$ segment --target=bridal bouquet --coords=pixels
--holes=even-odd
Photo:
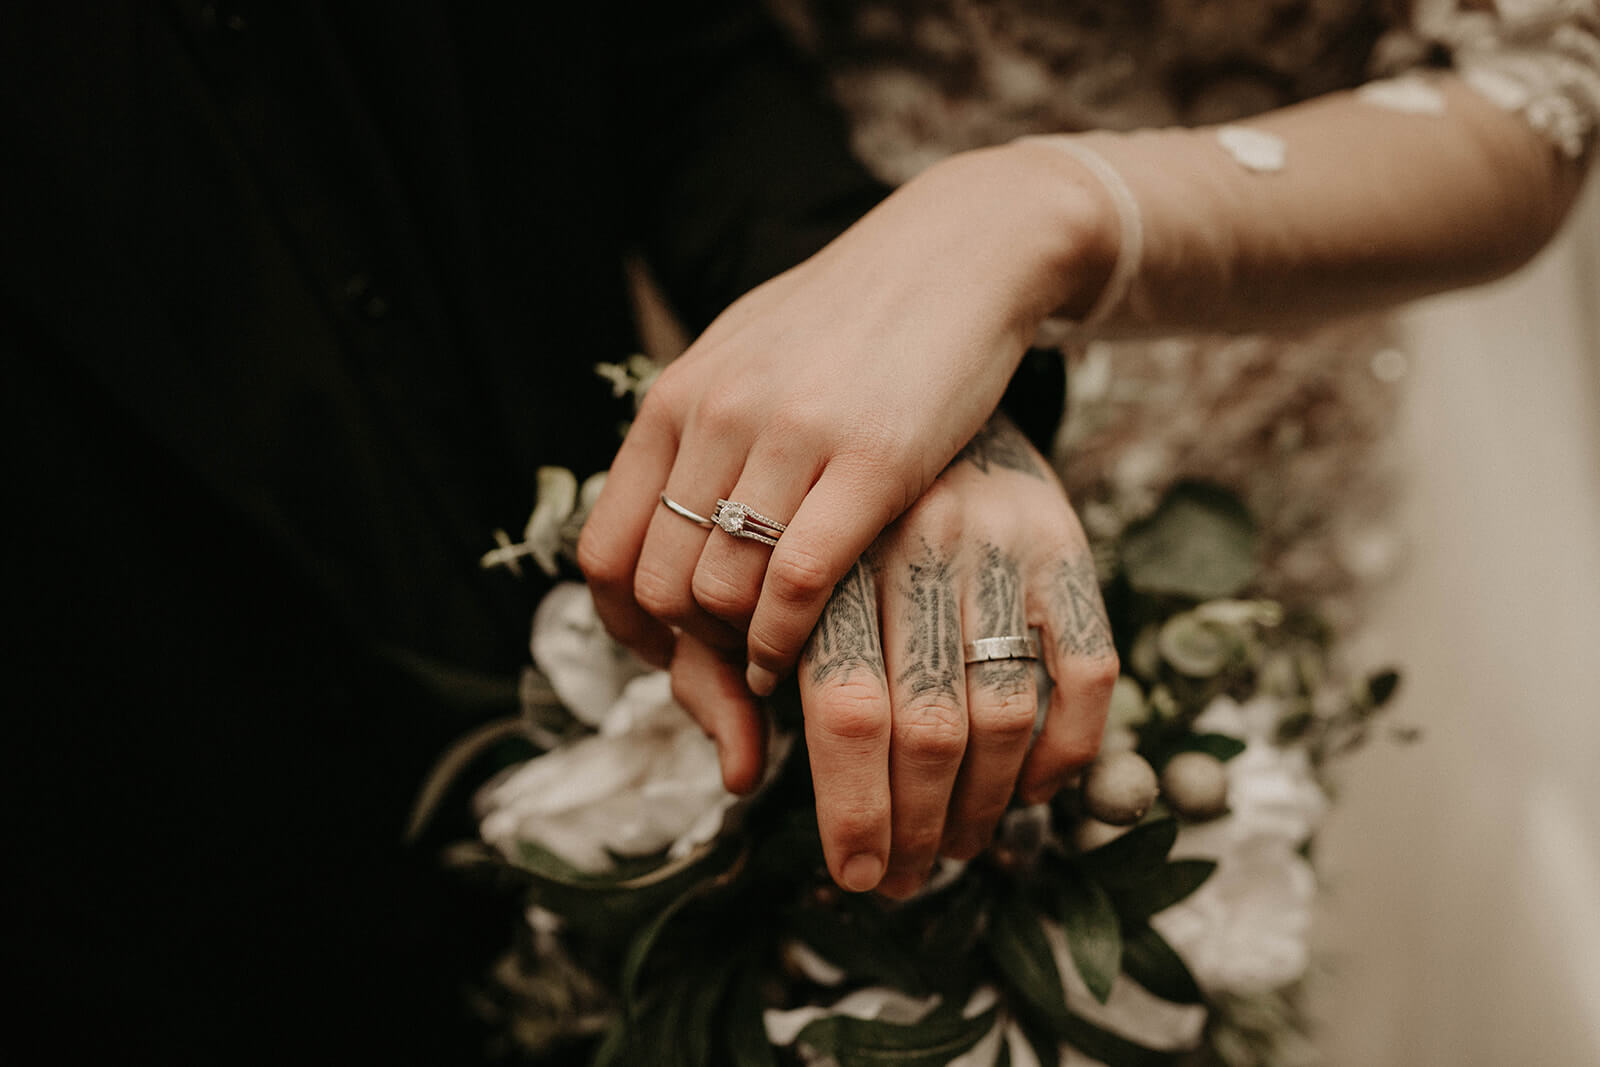
[[[1330,759],[1360,743],[1398,682],[1390,671],[1353,683],[1333,671],[1329,633],[1315,618],[1250,596],[1259,554],[1254,521],[1233,496],[1192,482],[1174,487],[1153,513],[1096,550],[1123,665],[1100,758],[1081,783],[1045,805],[1012,809],[987,852],[965,865],[946,861],[923,892],[903,904],[838,891],[823,864],[796,698],[781,691],[773,700],[768,779],[750,799],[723,792],[714,745],[672,700],[667,679],[609,641],[581,584],[557,585],[535,618],[522,733],[539,753],[502,771],[478,791],[483,851],[527,880],[527,924],[482,999],[515,1058],[610,1065],[773,1066],[1192,1064],[1258,1065],[1309,1062],[1297,1007],[1316,879],[1306,856],[1328,801],[1323,776]],[[594,487],[550,469],[523,544],[504,538],[493,563],[530,555],[550,570],[573,543]]]

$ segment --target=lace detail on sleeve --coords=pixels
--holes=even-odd
[[[1582,158],[1593,146],[1600,128],[1600,0],[1495,0],[1491,4],[1466,0],[1415,0],[1411,26],[1385,36],[1373,56],[1379,74],[1391,74],[1427,59],[1430,52],[1443,48],[1464,80],[1497,105],[1518,113],[1570,158]]]

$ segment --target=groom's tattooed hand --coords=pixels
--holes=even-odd
[[[963,679],[960,616],[951,560],[937,558],[932,549],[924,542],[923,560],[907,565],[907,575],[901,591],[909,608],[904,649],[907,664],[895,680],[906,687],[914,698],[937,694],[955,702]]]
[[[1091,658],[1104,656],[1115,648],[1101,597],[1094,562],[1087,549],[1074,558],[1060,563],[1055,573],[1050,593],[1058,642],[1062,653]]]
[[[812,682],[820,684],[838,675],[847,675],[862,668],[881,681],[886,680],[878,621],[878,606],[869,562],[864,559],[857,562],[835,588],[802,652],[801,664],[810,669]]]
[[[996,413],[953,459],[947,470],[963,462],[970,463],[984,473],[990,473],[991,466],[1015,471],[1037,478],[1043,478],[1031,447],[1024,436],[1005,415]]]
[[[1028,633],[1024,612],[1020,574],[1016,560],[993,544],[985,543],[981,549],[976,578],[979,630],[975,637],[994,637]],[[968,675],[985,689],[1009,692],[1030,685],[1031,669],[1027,661],[1008,659],[981,662],[967,666]]]

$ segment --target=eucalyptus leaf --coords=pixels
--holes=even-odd
[[[740,969],[731,988],[725,1013],[727,1046],[733,1067],[778,1067],[778,1059],[767,1037],[763,1017],[763,1005],[760,994],[760,971],[752,964]]]
[[[1150,517],[1130,526],[1122,536],[1120,554],[1124,572],[1135,591],[1152,595],[1168,595],[1204,600],[1236,596],[1246,588],[1256,573],[1260,538],[1253,518],[1237,497],[1220,487],[1189,481],[1173,487]]]
[[[1176,821],[1169,817],[1146,822],[1082,856],[1079,863],[1099,882],[1112,889],[1138,883],[1160,869],[1176,840],[1178,829]]]
[[[1181,1054],[1167,1053],[1149,1049],[1076,1016],[1069,1018],[1065,1039],[1072,1047],[1109,1067],[1168,1067],[1177,1063]]]
[[[1148,879],[1130,884],[1113,896],[1118,913],[1124,920],[1141,922],[1186,898],[1208,879],[1218,866],[1213,860],[1188,859],[1168,862]]]
[[[996,965],[1004,977],[1012,994],[1036,1016],[1054,1028],[1063,1026],[1067,1016],[1065,994],[1054,956],[1038,915],[1020,893],[1005,892],[996,899],[985,934],[985,943]]]
[[[1386,669],[1370,676],[1367,680],[1367,697],[1373,707],[1382,707],[1392,699],[1399,687],[1401,676],[1396,670]]]
[[[1025,1039],[1042,1067],[1060,1067],[1060,1040],[1052,1033],[1041,1028],[1024,1015],[1016,1021]],[[1076,1021],[1075,1017],[1069,1015],[1063,1018],[1060,1028],[1064,1031],[1071,1029]]]
[[[1178,746],[1176,751],[1194,751],[1206,753],[1223,762],[1227,762],[1244,752],[1247,746],[1245,742],[1237,738],[1222,733],[1204,733],[1192,735]]]
[[[1060,917],[1074,964],[1089,990],[1102,1005],[1108,1000],[1114,980],[1120,972],[1123,948],[1120,922],[1108,892],[1098,883],[1089,877],[1068,880],[1062,885],[1059,901]]]
[[[630,1009],[638,999],[639,985],[645,966],[665,930],[675,917],[693,902],[708,893],[717,883],[717,879],[708,879],[692,885],[669,903],[634,938],[624,959],[620,979],[620,990],[625,1009]]]
[[[608,1028],[592,1057],[590,1067],[627,1067],[630,1062],[631,1034],[625,1018],[619,1016]]]
[[[1147,990],[1155,995],[1177,1003],[1200,1003],[1202,999],[1200,991],[1191,973],[1177,952],[1153,929],[1145,924],[1125,930],[1123,967],[1131,977]]]
[[[903,941],[894,935],[887,916],[868,903],[846,898],[837,908],[802,908],[792,914],[790,930],[824,959],[858,979],[881,983],[915,996],[925,995],[930,989],[916,958]]]
[[[953,1014],[938,1013],[923,1022],[905,1025],[834,1015],[811,1022],[799,1034],[797,1042],[836,1059],[841,1067],[946,1067],[950,1061],[975,1046],[995,1026],[996,1010],[992,1009],[970,1019]]]

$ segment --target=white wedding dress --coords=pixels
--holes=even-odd
[[[1600,640],[1600,181],[1593,180],[1560,239],[1530,267],[1500,284],[1428,301],[1403,318],[1414,367],[1399,432],[1407,474],[1401,512],[1411,548],[1395,583],[1381,594],[1367,639],[1404,666],[1407,680],[1400,714],[1425,729],[1423,744],[1396,750],[1377,745],[1355,761],[1323,842],[1324,914],[1320,936],[1328,966],[1318,985],[1329,1063],[1382,1067],[1498,1064],[1567,1065],[1600,1063]]]
[[[1600,1063],[1600,626],[1600,189],[1595,181],[1560,240],[1527,270],[1496,286],[1436,299],[1394,318],[1351,321],[1292,337],[1194,338],[1092,344],[1072,351],[1069,418],[1061,446],[1061,471],[1091,533],[1106,537],[1150,507],[1166,483],[1191,475],[1238,489],[1266,525],[1266,591],[1329,613],[1357,664],[1398,663],[1407,679],[1396,717],[1424,729],[1420,745],[1373,744],[1346,768],[1347,785],[1318,853],[1326,885],[1312,1002],[1329,1064],[1380,1067]],[[796,37],[823,61],[852,120],[858,152],[887,179],[901,181],[948,152],[1039,131],[1225,122],[1422,63],[1452,62],[1474,85],[1576,156],[1592,140],[1600,109],[1600,5],[1590,0],[1417,1],[1409,6],[1347,0],[1058,0],[784,0],[778,5]]]

